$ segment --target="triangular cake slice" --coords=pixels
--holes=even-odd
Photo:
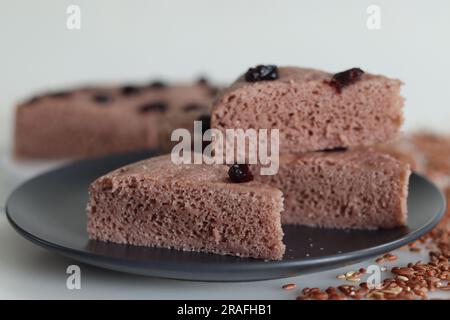
[[[279,129],[280,153],[298,153],[343,147],[367,146],[395,139],[403,121],[403,99],[400,94],[401,81],[367,73],[357,68],[351,69],[334,75],[320,70],[292,67],[260,66],[250,70],[239,78],[216,98],[212,109],[211,127],[224,131],[228,129]],[[258,71],[263,73],[260,80],[253,74]]]
[[[181,165],[172,164],[169,154],[132,164],[110,173],[98,179],[91,184],[88,208],[88,224],[87,229],[90,239],[133,245],[165,247],[193,251],[197,251],[273,260],[281,259],[285,250],[280,219],[280,214],[283,208],[283,198],[280,190],[255,181],[240,183],[232,183],[228,177],[228,167],[223,165],[207,165],[203,164]]]

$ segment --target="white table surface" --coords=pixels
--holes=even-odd
[[[4,213],[4,205],[6,197],[16,185],[41,171],[46,170],[56,164],[19,165],[11,161],[3,152],[0,165],[0,299],[295,299],[302,287],[318,287],[325,288],[330,285],[338,285],[346,282],[336,279],[336,275],[370,265],[374,263],[373,259],[355,265],[329,271],[312,274],[302,275],[292,278],[267,281],[232,283],[181,281],[138,276],[106,270],[83,264],[48,251],[33,244],[18,235],[8,223]],[[67,275],[66,268],[74,263],[81,267],[81,290],[69,290],[66,286]],[[403,250],[395,250],[400,260],[385,264],[389,268],[394,265],[420,260],[427,261],[427,253],[413,253]],[[281,286],[286,283],[297,283],[297,289],[290,291],[282,290]],[[450,293],[438,292],[432,296],[450,299]]]

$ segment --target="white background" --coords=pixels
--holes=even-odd
[[[0,146],[8,146],[11,140],[12,114],[14,103],[42,90],[98,81],[146,80],[159,76],[172,81],[195,78],[200,74],[206,74],[216,81],[227,83],[250,66],[261,63],[315,67],[334,72],[357,66],[373,73],[379,73],[404,80],[403,94],[406,98],[406,129],[425,128],[447,130],[450,113],[450,1],[372,0],[309,1],[225,0],[106,1],[98,0],[38,0],[0,0]],[[5,218],[0,211],[0,298],[55,298],[295,298],[295,292],[283,292],[279,286],[289,280],[233,284],[221,284],[171,281],[126,275],[83,266],[85,281],[81,292],[68,291],[65,287],[65,269],[72,261],[58,257],[34,246],[18,236],[6,223]],[[345,269],[291,279],[302,287],[333,284],[337,273],[349,270]],[[66,28],[66,8],[70,3],[81,7],[81,31],[71,31]],[[370,30],[366,27],[367,7],[373,3],[381,7],[381,30]],[[9,193],[2,172],[10,171],[6,161],[0,162],[0,198]],[[405,261],[426,258],[418,256],[412,257],[400,252]],[[374,262],[366,261],[364,267]]]
[[[193,78],[203,72],[218,81],[229,82],[249,66],[259,63],[274,63],[280,65],[297,65],[321,68],[333,72],[356,66],[374,73],[380,73],[403,80],[405,84],[403,91],[406,98],[406,128],[427,127],[445,130],[450,116],[450,2],[445,0],[424,1],[398,0],[381,1],[377,0],[306,1],[230,0],[225,1],[203,0],[177,1],[173,0],[155,1],[133,0],[124,1],[100,0],[42,0],[36,1],[14,0],[0,0],[0,96],[1,140],[7,143],[13,105],[20,99],[41,90],[79,83],[131,79],[145,80],[158,76],[172,80]],[[66,8],[70,3],[81,7],[81,30],[68,30],[66,26]],[[367,7],[373,3],[381,7],[381,30],[370,30],[366,27]]]

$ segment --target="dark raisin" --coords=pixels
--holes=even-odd
[[[148,85],[148,87],[157,89],[164,88],[167,86],[165,82],[158,80],[156,80],[152,82]]]
[[[109,103],[113,101],[113,99],[110,95],[101,93],[100,93],[92,96],[92,100],[97,103],[102,104],[104,104]]]
[[[342,89],[347,86],[354,83],[362,78],[362,76],[364,73],[363,69],[357,68],[351,68],[351,69],[338,73],[337,73],[332,77],[331,81],[327,82],[330,85],[335,88],[335,90],[339,93],[341,93]]]
[[[152,102],[144,104],[138,107],[138,109],[139,113],[158,112],[164,112],[167,110],[168,106],[166,102],[162,101],[155,101],[157,102]]]
[[[57,92],[52,92],[48,94],[49,97],[56,98],[61,98],[68,97],[71,93],[68,91],[59,91]]]
[[[130,85],[126,85],[121,88],[121,93],[126,96],[133,95],[137,94],[141,92],[141,88],[137,86]]]
[[[344,147],[338,147],[334,148],[326,149],[322,150],[322,152],[340,152],[345,151],[348,149]]]
[[[205,131],[210,129],[211,125],[211,119],[210,115],[208,115],[204,114],[206,115],[202,115],[196,120],[202,122],[202,133],[206,132]]]
[[[228,174],[231,181],[235,183],[248,182],[253,180],[253,176],[248,165],[246,164],[233,164],[229,169]]]
[[[205,109],[203,106],[195,103],[190,103],[183,107],[183,111],[185,112],[196,111],[200,110]]]
[[[278,70],[277,66],[273,65],[259,65],[253,68],[249,68],[245,75],[245,80],[248,82],[267,81],[274,80],[278,79]]]
[[[205,86],[209,85],[209,82],[207,78],[203,76],[202,76],[197,80],[197,84],[200,85]]]

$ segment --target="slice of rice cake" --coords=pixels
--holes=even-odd
[[[199,251],[270,260],[280,260],[285,252],[280,214],[283,208],[282,191],[255,181],[243,183],[232,183],[227,176],[228,167],[223,165],[176,165],[171,162],[170,156],[166,155],[139,162],[119,169],[98,179],[91,184],[88,208],[88,220],[87,229],[90,239],[142,246],[151,246],[172,248],[190,251]]]

